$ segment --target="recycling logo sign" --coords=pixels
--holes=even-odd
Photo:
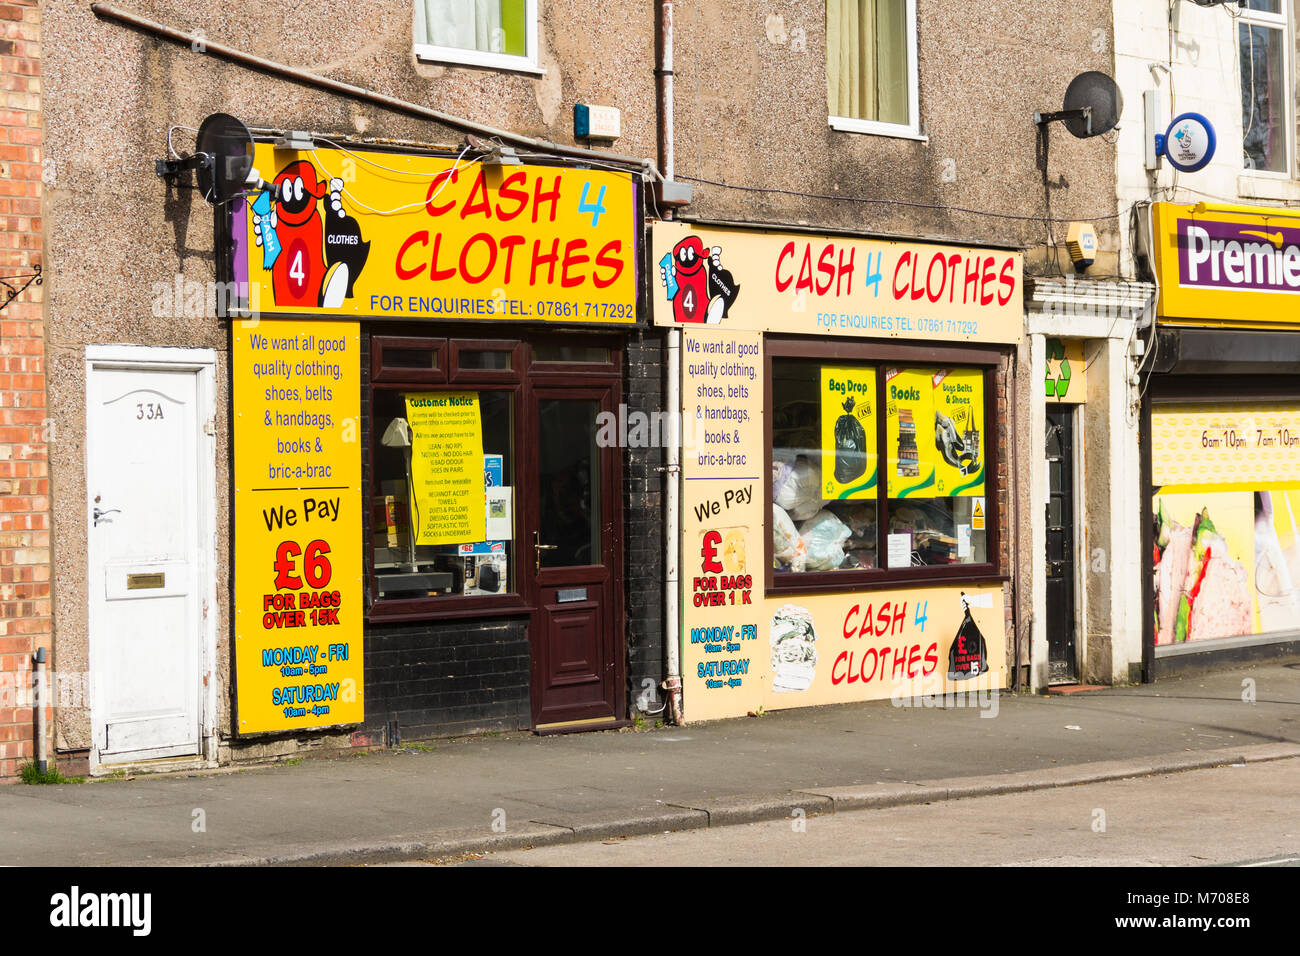
[[[1045,393],[1047,401],[1083,401],[1084,388],[1082,382],[1083,375],[1082,344],[1075,342],[1067,343],[1055,338],[1047,338],[1046,343]],[[1072,382],[1076,383],[1073,396],[1070,396]]]

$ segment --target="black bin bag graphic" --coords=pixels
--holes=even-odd
[[[833,431],[836,453],[834,465],[834,477],[839,484],[848,484],[863,475],[866,469],[866,454],[867,440],[864,428],[852,413],[855,403],[854,397],[850,396],[842,403],[845,413],[836,420]]]
[[[967,680],[988,672],[987,651],[985,641],[973,618],[963,596],[964,617],[949,651],[948,679],[954,681]]]

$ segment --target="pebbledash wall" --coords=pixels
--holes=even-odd
[[[200,749],[206,762],[249,759],[309,749],[381,745],[396,738],[530,726],[528,642],[520,618],[391,621],[367,633],[364,672],[368,706],[364,721],[345,730],[239,738],[233,734],[234,685],[232,596],[239,559],[233,547],[232,397],[227,324],[214,318],[207,304],[187,305],[186,292],[216,280],[212,208],[197,195],[188,176],[171,188],[154,174],[154,161],[194,149],[194,128],[209,114],[226,111],[263,130],[313,129],[355,147],[364,139],[437,146],[452,159],[463,145],[463,133],[249,70],[203,52],[203,43],[174,44],[97,16],[88,3],[48,6],[43,47],[46,90],[49,341],[56,359],[49,368],[51,416],[60,441],[52,448],[55,571],[60,597],[54,618],[54,668],[61,673],[89,673],[93,656],[88,548],[92,491],[87,486],[87,356],[104,347],[125,345],[209,351],[213,359],[210,438],[215,451],[211,603],[202,609],[214,635],[199,694],[211,696],[210,733]],[[269,29],[263,8],[241,3],[201,11],[183,3],[133,2],[130,12],[259,55],[522,134],[572,144],[574,102],[615,103],[623,110],[619,153],[650,157],[655,155],[654,9],[647,3],[592,4],[555,0],[541,5],[534,73],[479,69],[418,61],[412,51],[413,5],[374,1],[350,7],[345,21],[329,3],[313,3]],[[660,449],[632,447],[622,453],[625,566],[622,716],[659,710],[662,677]],[[657,409],[660,403],[659,332],[632,328],[622,334],[621,391],[629,411]],[[89,700],[59,708],[52,728],[61,763],[76,770],[87,766],[94,741]],[[159,307],[160,283],[181,291],[170,306]],[[419,335],[442,334],[427,324],[407,323],[404,328]]]
[[[47,449],[54,438],[46,409],[44,288],[34,278],[43,264],[41,68],[40,8],[29,0],[16,0],[0,6],[0,223],[4,223],[0,241],[0,299],[0,782],[13,778],[20,765],[34,756],[33,655],[39,648],[50,648],[51,618],[49,484]]]
[[[1037,162],[1033,112],[1059,109],[1068,82],[1085,69],[1114,73],[1113,15],[1110,0],[1036,3],[1008,17],[1005,5],[984,1],[957,5],[920,0],[906,7],[915,11],[917,112],[912,129],[858,133],[828,116],[826,3],[703,0],[675,5],[676,177],[695,186],[693,201],[682,217],[701,230],[750,227],[798,241],[869,239],[1023,250],[1027,307],[1032,281],[1071,268],[1064,247],[1065,222],[1054,223],[1049,242],[1042,171]],[[998,539],[1005,635],[999,635],[1008,686],[1045,686],[1046,665],[1031,674],[1031,662],[1046,650],[1033,644],[1032,570],[1043,556],[1031,533],[1031,474],[1037,460],[1030,431],[1036,396],[1041,409],[1042,380],[1033,371],[1028,337],[1002,347],[996,372],[996,417],[987,424],[1005,475],[997,476],[997,509],[1005,528]],[[1080,140],[1052,124],[1047,179],[1053,217],[1093,221],[1098,233],[1097,273],[1116,272],[1122,238],[1113,207],[1116,154],[1114,136]],[[839,642],[842,622],[809,605],[822,641]],[[886,332],[858,337],[884,346],[923,344],[915,335]],[[1128,669],[1097,668],[1098,678],[1128,680]],[[736,308],[752,308],[752,285],[741,290]],[[666,290],[653,274],[651,294],[662,304]],[[968,344],[955,335],[930,345]],[[683,577],[687,556],[698,552],[683,540]],[[722,264],[736,273],[736,252]],[[869,602],[874,588],[862,589],[863,602]],[[1124,375],[1123,360],[1118,360],[1113,374]]]

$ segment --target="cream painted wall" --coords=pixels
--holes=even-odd
[[[1293,145],[1291,176],[1281,177],[1244,170],[1242,158],[1242,118],[1236,21],[1224,6],[1202,7],[1187,0],[1119,0],[1114,5],[1116,79],[1125,99],[1118,144],[1117,198],[1121,213],[1138,200],[1211,201],[1266,204],[1281,200],[1300,201],[1300,184]],[[1158,171],[1145,170],[1146,130],[1143,95],[1148,90],[1158,91],[1158,131],[1162,133],[1175,115],[1190,111],[1201,112],[1213,122],[1220,142],[1214,159],[1205,169],[1195,173],[1178,173],[1165,162]],[[1295,22],[1297,2],[1287,0],[1293,29],[1290,36],[1292,97],[1291,124],[1295,126],[1296,50]],[[1122,230],[1123,268],[1129,276],[1133,270],[1129,230]],[[1169,72],[1153,68],[1153,64],[1163,65]]]

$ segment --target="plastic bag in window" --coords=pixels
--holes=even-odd
[[[803,455],[799,455],[789,469],[780,475],[774,489],[774,502],[782,508],[796,521],[803,521],[812,517],[821,509],[822,501],[820,468]]]
[[[850,395],[843,403],[844,414],[837,418],[833,430],[836,452],[834,468],[834,477],[839,484],[850,484],[865,473],[867,462],[866,457],[867,439],[865,431],[859,420],[852,413],[856,401]]]
[[[806,547],[793,521],[784,509],[777,505],[773,505],[773,552],[775,560],[797,571],[804,571]]]
[[[829,510],[822,510],[800,526],[800,535],[807,548],[806,566],[808,570],[831,570],[840,567],[844,562],[846,555],[842,547],[851,535],[851,529]]]

